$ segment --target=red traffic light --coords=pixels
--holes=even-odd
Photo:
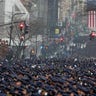
[[[94,39],[96,37],[96,33],[95,32],[91,32],[90,36],[90,40]]]
[[[60,37],[60,42],[63,42],[64,40],[64,38],[62,37]]]
[[[93,37],[95,37],[96,35],[95,31],[94,33],[93,31],[90,35]]]
[[[96,37],[96,33],[95,32],[91,32],[90,37]]]
[[[20,41],[23,41],[25,38],[22,34],[20,37]]]
[[[22,28],[23,30],[25,26],[24,22],[21,22],[19,25],[20,30],[22,31]]]

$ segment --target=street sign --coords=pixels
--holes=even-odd
[[[55,30],[55,34],[59,34],[60,32],[60,31],[57,27]]]

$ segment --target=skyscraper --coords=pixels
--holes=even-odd
[[[3,34],[2,33],[4,29],[4,26],[2,26],[4,23],[4,7],[5,1],[3,0],[1,1],[0,2],[0,38],[4,37],[2,36]]]
[[[55,32],[55,27],[57,26],[58,18],[58,0],[48,0],[48,20],[47,18],[48,22],[48,29],[50,33],[48,34],[53,35]]]

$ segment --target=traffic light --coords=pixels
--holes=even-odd
[[[24,33],[24,35],[28,34],[29,30],[29,26],[30,25],[26,24],[26,22],[21,22],[19,25],[20,32],[21,31],[25,32]]]
[[[64,41],[64,37],[60,37],[60,42],[63,42]]]
[[[90,40],[92,40],[96,37],[96,33],[95,32],[91,32],[90,36],[89,34]]]
[[[22,35],[20,37],[20,41],[24,41],[25,37],[26,36]]]
[[[41,44],[40,49],[43,49],[43,46]]]
[[[29,27],[26,23],[25,25],[24,34],[28,34],[29,30]]]
[[[35,49],[33,47],[31,50],[31,54],[35,54]]]
[[[25,26],[24,21],[23,23],[22,21],[19,25],[20,32],[21,31],[25,28]]]

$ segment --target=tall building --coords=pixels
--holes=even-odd
[[[4,21],[3,22],[4,15],[4,1],[0,1],[0,26]]]
[[[41,27],[41,30],[43,34],[53,34],[54,33],[54,29],[56,26],[58,19],[58,0],[32,0],[29,2],[33,1],[36,5],[36,7],[32,9],[31,7],[30,14],[31,14],[30,19],[32,22],[35,18],[35,21],[37,19],[38,21],[38,18],[41,22],[41,26],[42,24],[46,27],[42,29]]]
[[[0,1],[0,33],[1,32],[2,32],[1,28],[2,29],[1,25],[4,24],[4,1]]]
[[[58,20],[58,0],[48,0],[48,20],[47,18],[48,22],[47,25],[48,23],[48,31],[50,35],[53,35],[55,32],[55,27],[57,26]]]
[[[69,10],[70,10],[71,4],[71,0],[59,0],[58,7],[58,19],[59,21],[63,21],[67,15]]]
[[[66,17],[69,15],[69,11],[73,12],[71,11],[80,12],[84,12],[85,1],[87,0],[59,0],[58,6],[59,4],[58,8],[59,12],[58,15],[58,19],[59,21],[63,21],[65,18]]]

